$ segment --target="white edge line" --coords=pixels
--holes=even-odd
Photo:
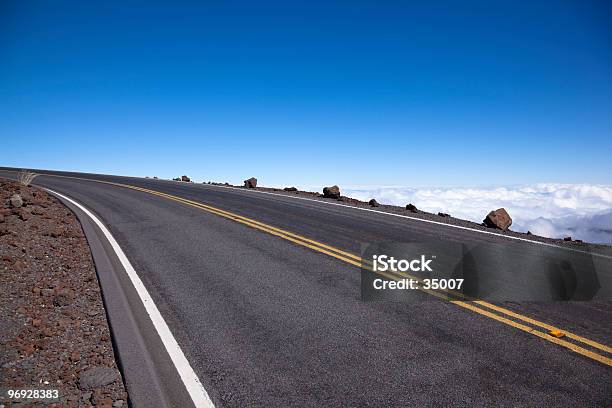
[[[324,204],[349,208],[364,211],[398,217],[433,224],[491,235],[499,237],[536,244],[553,248],[565,250],[610,259],[612,259],[612,256],[571,248],[549,243],[532,240],[524,238],[501,234],[489,231],[485,231],[468,227],[451,224],[404,215],[392,213],[366,208],[331,202],[303,197],[298,197],[290,195],[256,190],[248,190],[243,188],[210,184],[202,184],[208,186],[229,189],[233,189],[244,192],[265,194],[301,200],[311,201]]]
[[[214,405],[203,385],[189,363],[165,321],[138,275],[123,251],[109,231],[99,219],[87,209],[72,199],[47,188],[47,191],[64,199],[76,206],[91,218],[101,230],[112,247],[125,270],[138,294],[144,306],[174,365],[194,404],[198,408],[214,408]]]

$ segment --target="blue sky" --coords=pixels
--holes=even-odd
[[[0,6],[0,134],[2,138],[0,165],[167,177],[187,174],[197,179],[237,182],[254,175],[265,185],[385,185],[434,186],[461,185],[484,186],[543,182],[612,184],[612,5],[608,1],[494,2],[453,1],[445,2],[168,2],[164,6],[150,2],[4,1]]]

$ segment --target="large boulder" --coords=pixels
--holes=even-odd
[[[483,221],[483,222],[487,227],[494,228],[506,231],[512,224],[512,219],[504,208],[500,208],[490,212]]]
[[[334,185],[335,186],[328,187],[324,187],[323,190],[323,197],[328,198],[340,199],[340,190],[338,186]]]
[[[247,188],[256,188],[257,186],[257,179],[253,177],[250,178],[244,181],[244,186]]]
[[[185,175],[181,176],[181,181],[185,182],[189,182],[191,181],[189,177]]]

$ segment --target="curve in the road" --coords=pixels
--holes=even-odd
[[[554,326],[490,303],[485,301],[468,302],[460,300],[452,300],[451,303],[481,315],[538,337],[542,339],[566,348],[591,359],[595,360],[608,366],[612,366],[612,358],[587,349],[575,343],[551,335],[538,329],[539,328],[554,331],[558,330],[564,333],[565,337],[586,345],[608,354],[612,353],[612,348],[608,346]],[[362,266],[361,257],[343,250],[265,223],[212,206],[166,193],[127,184],[78,177],[46,174],[47,176],[69,178],[107,184],[130,189],[154,195],[197,208],[204,211],[223,217],[289,241],[295,244],[300,245],[358,267]],[[391,276],[398,281],[399,277]],[[399,273],[405,277],[410,275]],[[531,327],[522,323],[529,323]]]

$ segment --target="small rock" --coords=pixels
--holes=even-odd
[[[566,236],[568,237],[564,237],[563,240],[566,241],[572,241],[572,237],[570,236]]]
[[[96,401],[96,407],[105,408],[111,408],[113,407],[113,403],[112,399],[107,398],[99,401]]]
[[[27,211],[24,209],[20,209],[17,214],[20,219],[24,221],[26,221],[31,218],[31,214]]]
[[[18,194],[13,194],[10,198],[10,203],[13,208],[19,208],[23,206],[23,201],[22,197]]]
[[[285,187],[283,190],[287,192],[296,192],[299,190],[295,187]]]
[[[440,212],[439,211],[438,216],[443,217],[450,217],[450,214]]]
[[[74,292],[69,289],[62,289],[58,291],[53,300],[53,305],[57,307],[66,306],[73,302],[72,301],[74,297]]]
[[[531,231],[528,230],[526,234],[528,235],[532,235]]]
[[[70,356],[70,360],[73,362],[79,361],[81,357],[80,353],[76,351],[73,351]]]
[[[30,343],[30,344],[23,345],[20,347],[22,353],[28,355],[33,354],[36,350],[35,345]]]
[[[504,208],[500,208],[490,212],[483,221],[483,222],[487,227],[499,229],[505,231],[510,227],[512,223],[512,219]]]
[[[406,210],[407,210],[413,213],[418,213],[418,210],[416,206],[411,203],[410,203],[406,205]]]
[[[4,215],[0,214],[0,223],[4,223],[5,222],[5,218]]]
[[[583,240],[577,239],[575,240],[574,241],[574,242],[579,243],[583,243]]]
[[[40,319],[33,319],[32,324],[32,326],[36,327],[40,327],[42,323],[42,320]]]
[[[43,335],[49,337],[51,337],[55,335],[57,333],[50,327],[44,327],[42,330]]]
[[[253,177],[250,178],[244,181],[244,187],[249,188],[256,188],[257,186],[257,179]]]
[[[86,402],[89,401],[90,401],[91,398],[93,393],[91,392],[86,392],[82,394],[82,400]]]
[[[371,199],[368,204],[373,207],[379,207],[380,205],[375,199]]]
[[[116,408],[122,408],[124,405],[125,401],[121,399],[118,399],[120,400],[116,400],[113,404],[113,407]]]
[[[191,180],[188,176],[184,175],[182,176],[181,177],[180,181],[186,182],[190,182]]]
[[[24,263],[21,259],[17,259],[13,265],[13,269],[17,272],[22,272],[25,270],[26,266],[25,261]]]
[[[101,366],[89,369],[81,373],[79,377],[78,385],[80,389],[91,389],[110,384],[117,379],[117,373],[115,369],[107,367]]]
[[[324,187],[323,190],[323,197],[328,198],[339,199],[340,197],[340,190],[338,186],[334,185],[335,186],[328,187]]]
[[[41,292],[42,296],[49,297],[53,295],[54,291],[54,290],[49,288],[45,288],[41,290]]]

